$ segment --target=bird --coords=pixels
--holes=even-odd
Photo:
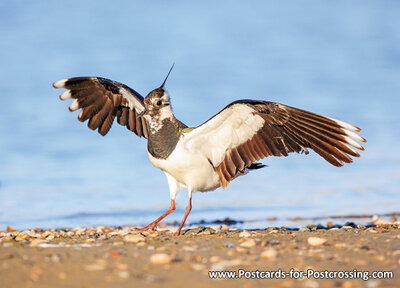
[[[365,150],[358,142],[367,142],[358,133],[361,129],[345,122],[282,104],[263,100],[241,99],[233,102],[199,126],[189,127],[175,117],[172,110],[170,97],[164,87],[174,65],[172,65],[161,86],[149,92],[146,97],[141,96],[138,92],[124,84],[101,77],[73,77],[54,82],[52,87],[68,89],[58,97],[62,100],[74,99],[68,108],[72,112],[80,109],[78,120],[82,122],[88,121],[88,127],[104,136],[108,133],[116,117],[118,123],[139,136],[147,139],[147,151],[150,161],[154,167],[161,169],[167,178],[170,196],[170,207],[165,213],[148,225],[138,230],[155,230],[159,222],[175,210],[175,198],[179,190],[187,188],[189,201],[182,222],[174,235],[179,236],[192,207],[192,193],[197,191],[202,192],[212,191],[220,187],[226,189],[231,181],[253,170],[265,167],[259,160],[272,156],[287,156],[291,153],[301,153],[308,154],[310,148],[332,165],[340,167],[353,161],[351,157],[360,157],[359,151]]]

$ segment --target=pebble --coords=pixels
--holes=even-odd
[[[221,231],[224,232],[229,231],[230,227],[227,225],[222,225],[221,227]]]
[[[244,232],[239,233],[239,237],[244,238],[246,238],[251,237],[251,233],[247,231],[242,231]]]
[[[114,264],[115,269],[117,270],[124,271],[129,269],[129,266],[128,265],[123,263],[118,263],[118,262]]]
[[[105,269],[108,263],[103,259],[98,259],[95,263],[89,264],[84,266],[84,269],[87,271],[101,271]]]
[[[237,246],[235,250],[239,253],[251,254],[250,253],[250,252],[248,248],[242,247],[239,246],[238,248]]]
[[[340,243],[335,243],[334,246],[336,248],[344,248],[348,246],[347,244],[343,242],[338,242]]]
[[[246,248],[250,248],[255,247],[257,243],[256,242],[254,239],[247,239],[249,240],[245,240],[242,244],[241,242],[240,246]]]
[[[205,268],[207,267],[203,264],[199,263],[192,263],[191,266],[192,269],[196,271],[199,271],[207,269]]]
[[[168,264],[172,262],[172,257],[169,255],[165,253],[155,253],[157,254],[153,254],[150,258],[150,262],[154,264]]]
[[[59,279],[61,280],[65,280],[67,278],[67,274],[64,272],[60,272],[58,275]]]
[[[193,252],[197,250],[198,250],[198,246],[196,245],[192,246],[184,246],[183,245],[182,250],[188,252]]]
[[[307,232],[311,230],[307,227],[300,227],[298,231],[301,232]]]
[[[346,281],[344,281],[341,286],[343,288],[350,288],[354,287],[353,284],[353,282],[348,280]]]
[[[29,245],[33,247],[39,246],[41,243],[47,243],[47,241],[42,239],[33,239],[30,243]]]
[[[327,239],[318,237],[309,237],[308,240],[307,239],[309,245],[314,246],[318,246],[322,245],[327,242]]]
[[[274,240],[267,241],[264,246],[268,245],[272,245],[270,246],[275,245],[279,245],[280,243],[280,241],[276,239],[272,239]],[[295,236],[294,233],[293,235]]]
[[[125,236],[124,237],[124,241],[128,243],[136,243],[143,242],[145,241],[145,237],[143,235],[139,234],[129,234]]]
[[[307,288],[318,288],[319,286],[318,282],[314,280],[307,280],[303,283],[302,287]]]
[[[354,229],[352,228],[354,227],[350,226],[345,225],[347,226],[342,226],[341,229],[348,230]]]
[[[120,278],[125,279],[129,278],[130,277],[130,273],[127,271],[118,271],[117,273]]]
[[[262,252],[260,256],[264,259],[275,260],[278,254],[277,250],[273,248],[268,248],[266,249]]]
[[[217,271],[221,271],[226,270],[226,269],[234,266],[238,266],[244,264],[244,262],[240,259],[233,259],[235,260],[230,260],[218,262],[213,264],[210,268],[210,270]]]
[[[212,256],[211,258],[210,256],[209,262],[212,263],[220,262],[222,260],[221,257],[217,256]]]
[[[225,241],[224,244],[225,247],[228,248],[234,248],[235,246],[232,242],[228,241]]]
[[[214,232],[221,232],[222,230],[222,225],[213,225],[208,227],[214,230],[216,231]]]

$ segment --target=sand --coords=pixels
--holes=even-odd
[[[129,227],[108,227],[15,231],[11,227],[6,231],[0,231],[0,287],[178,287],[308,287],[312,288],[323,287],[400,287],[400,226],[395,223],[368,227],[361,226],[321,227],[312,226],[298,230],[290,230],[283,228],[272,228],[250,231],[234,229],[224,225],[184,230],[184,235],[173,237],[174,228],[140,233]],[[359,272],[360,278],[364,277],[362,271],[388,271],[393,273],[393,279],[317,279],[305,276],[301,279],[290,278],[290,274],[299,277],[300,271],[312,271],[308,269],[316,270],[315,275],[321,277],[327,272],[338,271]],[[209,279],[209,271],[238,271],[240,268],[248,271],[239,279]],[[254,276],[271,277],[272,272],[281,277],[277,270],[288,273],[285,279],[245,279]],[[345,273],[336,277],[345,277]]]

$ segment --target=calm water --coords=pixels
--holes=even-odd
[[[83,1],[56,2],[34,1],[1,1],[0,9],[0,231],[8,224],[17,228],[103,225],[146,224],[167,209],[170,203],[167,182],[162,172],[152,167],[145,152],[146,142],[117,124],[104,138],[76,120],[77,114],[68,112],[66,104],[58,100],[60,92],[50,87],[53,81],[73,76],[102,76],[125,83],[145,95],[161,83],[172,63],[177,63],[167,85],[177,118],[190,126],[199,125],[232,101],[242,98],[266,99],[309,110],[346,121],[363,128],[362,136],[368,140],[361,158],[340,169],[332,167],[316,155],[293,155],[287,158],[269,158],[263,161],[268,167],[235,180],[227,190],[194,195],[194,208],[189,218],[191,222],[229,218],[254,221],[250,226],[265,227],[267,217],[275,216],[281,219],[297,216],[315,217],[328,215],[369,214],[400,211],[399,99],[400,83],[400,5],[398,1],[345,1],[280,4],[267,4],[263,1],[225,5],[209,1],[189,5],[181,2],[165,1],[149,5],[128,1],[112,6],[109,1]],[[166,220],[181,220],[187,200],[187,191],[183,189],[178,197],[178,210]]]

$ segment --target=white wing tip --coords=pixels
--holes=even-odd
[[[79,106],[78,99],[76,99],[70,104],[69,109],[71,112],[78,110],[80,108]]]
[[[69,90],[65,92],[59,96],[60,100],[64,100],[71,99],[72,97],[71,91]]]
[[[55,88],[64,88],[66,83],[69,80],[67,79],[62,79],[64,80],[60,80],[53,83],[52,86]]]
[[[361,129],[353,125],[336,119],[328,117],[325,117],[335,122],[340,126],[343,128],[353,131],[358,132],[362,131],[361,130]]]

